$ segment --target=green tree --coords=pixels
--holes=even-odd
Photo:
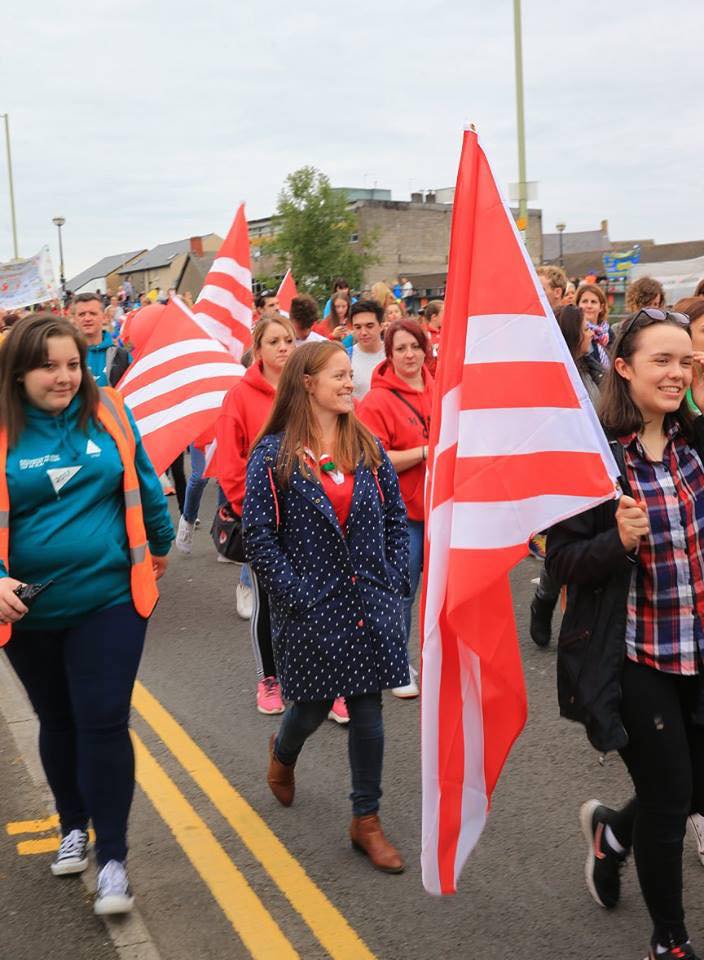
[[[357,226],[355,213],[348,208],[348,202],[344,192],[334,190],[327,176],[310,165],[289,174],[279,195],[276,215],[273,219],[274,236],[267,244],[267,250],[277,257],[278,268],[283,272],[290,267],[299,290],[308,292],[320,300],[328,297],[335,276],[344,276],[354,289],[362,284],[365,266],[377,262],[374,250],[377,238],[373,235],[352,245],[350,238]]]

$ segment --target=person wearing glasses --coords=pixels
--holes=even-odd
[[[704,812],[704,689],[702,685],[702,654],[704,650],[704,419],[693,415],[686,400],[689,387],[699,408],[704,402],[704,354],[693,350],[687,316],[646,307],[624,322],[612,350],[613,363],[603,382],[600,416],[620,472],[620,497],[554,526],[547,535],[547,573],[568,588],[566,609],[558,643],[558,694],[562,716],[584,723],[591,744],[602,753],[618,749],[635,787],[635,798],[617,811],[592,798],[581,807],[581,827],[588,845],[586,877],[590,894],[602,907],[615,908],[620,897],[620,871],[631,850],[653,929],[648,956],[650,960],[697,959],[684,922],[682,864],[683,841],[688,815]]]
[[[401,492],[408,514],[410,541],[410,593],[404,600],[404,614],[407,642],[411,631],[411,613],[423,566],[424,538],[424,492],[433,388],[433,379],[426,365],[429,359],[429,344],[426,334],[417,322],[408,318],[391,323],[384,336],[386,360],[377,367],[372,375],[371,388],[358,407],[358,416],[380,440],[399,476]],[[417,697],[419,692],[416,680],[416,671],[411,667],[411,683],[391,690],[395,696],[404,699]]]

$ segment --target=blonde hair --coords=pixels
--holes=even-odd
[[[280,314],[276,313],[259,320],[254,327],[252,334],[252,344],[251,348],[254,353],[258,352],[261,348],[264,335],[269,326],[273,324],[277,324],[283,327],[295,342],[296,338],[296,333],[294,328],[289,319]]]

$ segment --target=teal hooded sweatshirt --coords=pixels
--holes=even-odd
[[[64,412],[55,416],[25,403],[25,425],[17,444],[8,453],[6,471],[10,501],[10,532],[9,575],[29,584],[55,580],[36,600],[14,630],[61,629],[72,625],[92,613],[131,600],[129,555],[123,494],[123,468],[117,446],[102,426],[90,420],[85,432],[77,425],[81,399],[76,396]],[[138,474],[146,532],[153,555],[166,555],[175,535],[161,485],[142,444],[134,419],[127,411],[137,442],[135,461]],[[0,576],[9,574],[0,561]]]
[[[108,332],[104,331],[102,341],[96,345],[90,345],[88,348],[86,361],[88,367],[92,373],[98,386],[109,386],[107,370],[106,371],[107,357],[107,353],[110,348],[115,347],[115,342]]]

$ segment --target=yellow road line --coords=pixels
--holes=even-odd
[[[146,747],[137,734],[132,733],[137,764],[137,781],[167,825],[220,906],[254,960],[296,960],[299,956],[263,904],[202,819]]]
[[[31,855],[40,854],[57,851],[59,848],[59,840],[58,836],[17,842],[16,846],[18,854],[23,855]]]
[[[162,705],[141,683],[137,682],[133,696],[133,706],[203,791],[304,920],[318,940],[334,960],[376,960],[371,951],[260,816],[231,785],[212,761]]]
[[[61,842],[57,834],[56,836],[31,840],[19,841],[16,845],[18,854],[23,855],[34,855],[57,851]],[[89,840],[94,843],[95,841],[95,835],[93,830],[89,828]]]
[[[19,821],[7,823],[6,828],[8,835],[15,835],[27,833],[40,833],[58,828],[59,822],[58,815],[54,815],[47,818],[34,820]]]

